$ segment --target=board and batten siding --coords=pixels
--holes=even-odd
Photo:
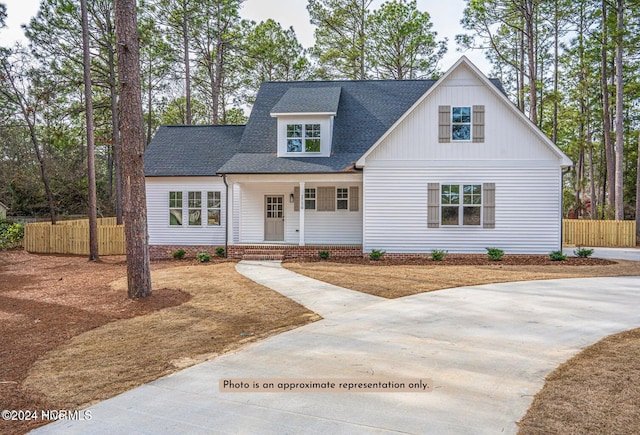
[[[290,200],[290,195],[299,184],[295,183],[241,183],[240,204],[240,216],[239,243],[265,243],[264,238],[264,199],[265,195],[284,195],[284,243],[291,244],[299,244],[300,240],[299,225],[299,211],[294,211],[294,205]],[[362,207],[357,211],[342,210],[328,211],[305,210],[305,244],[362,244]],[[307,182],[304,188],[316,188],[322,186],[347,187],[358,186],[359,198],[359,204],[362,204],[362,184],[353,182],[337,181],[335,182],[317,183]]]
[[[225,218],[225,205],[226,187],[221,177],[146,177],[146,186],[149,241],[149,245],[202,245],[223,246],[225,242],[226,223]],[[206,214],[203,214],[203,226],[189,226],[186,212],[188,197],[188,192],[198,192],[202,192],[203,210],[206,210],[207,192],[219,191],[221,195],[221,225],[207,226],[206,221]],[[183,192],[183,226],[169,226],[169,192],[179,191]]]
[[[428,253],[437,248],[454,253],[486,253],[486,247],[497,247],[508,253],[548,253],[559,248],[561,227],[559,187],[561,174],[559,168],[547,167],[486,167],[482,168],[460,167],[439,167],[405,168],[375,166],[366,168],[364,176],[365,182],[364,200],[366,205],[364,220],[365,236],[363,248],[366,253],[374,249],[381,249],[391,253]],[[436,228],[428,228],[428,183],[451,184],[472,184],[495,183],[495,228],[489,229],[478,226],[440,226]]]
[[[516,113],[464,64],[455,70],[401,121],[364,160],[364,250],[380,249],[392,253],[428,253],[435,249],[461,253],[486,253],[486,247],[497,247],[508,253],[548,253],[561,247],[561,156],[541,138],[537,129]],[[450,226],[428,227],[428,183],[449,184],[472,184],[495,183],[495,229],[481,226]],[[484,138],[479,144],[472,141],[440,143],[441,106],[460,107],[484,106]]]
[[[366,165],[371,161],[407,160],[416,161],[501,160],[527,160],[558,161],[558,156],[540,140],[533,127],[516,115],[489,89],[465,67],[461,66],[431,93],[428,98],[407,116],[366,159]],[[484,105],[484,143],[460,142],[439,143],[438,124],[440,106],[463,107],[472,107],[476,105]]]

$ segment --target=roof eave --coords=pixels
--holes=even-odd
[[[336,112],[271,112],[270,115],[271,117],[290,116],[334,116],[338,113]]]

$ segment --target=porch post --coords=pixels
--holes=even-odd
[[[226,223],[227,237],[229,244],[235,244],[233,227],[234,228],[233,214],[234,202],[234,189],[235,183],[231,181],[228,185],[227,192],[227,206],[228,204],[227,216],[228,222]]]
[[[299,246],[305,246],[305,207],[304,209],[305,203],[305,183],[306,182],[302,181],[298,183],[300,188],[299,203]]]

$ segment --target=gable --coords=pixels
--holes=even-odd
[[[500,89],[479,73],[475,67],[463,58],[432,88],[424,96],[387,134],[358,161],[358,166],[363,166],[367,163],[386,160],[437,161],[446,161],[519,160],[546,161],[551,164],[570,165],[570,160],[533,124],[507,99]],[[439,122],[443,117],[442,108],[465,107],[475,109],[474,106],[484,109],[483,129],[484,129],[482,141],[475,140],[443,143],[442,138],[439,134]]]

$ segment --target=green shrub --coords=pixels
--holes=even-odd
[[[186,252],[184,249],[180,249],[176,251],[172,253],[172,255],[174,259],[180,260],[184,258],[186,254]]]
[[[447,253],[447,251],[443,250],[432,250],[431,255],[431,260],[434,261],[441,261],[446,257]]]
[[[17,223],[10,223],[7,221],[0,221],[0,249],[16,248],[22,246],[22,241],[24,237],[24,225]]]
[[[225,257],[225,252],[226,254],[225,248],[221,247],[217,247],[215,250],[215,255],[218,257]]]
[[[504,251],[500,249],[496,248],[486,248],[489,260],[494,261],[499,261],[503,258],[504,254]]]
[[[549,256],[552,261],[562,261],[566,260],[567,257],[565,256],[561,250],[557,250],[550,253]]]
[[[376,261],[382,259],[386,251],[378,250],[374,249],[370,252],[369,257],[370,259]]]
[[[584,258],[588,258],[594,253],[594,249],[580,248],[576,248],[578,249],[574,250],[574,254],[578,257]]]
[[[198,261],[202,263],[207,262],[208,262],[212,259],[211,258],[210,254],[206,252],[198,253],[196,257]]]
[[[330,252],[326,250],[322,250],[318,252],[318,257],[321,259],[325,260],[329,258],[331,254],[330,253]]]

